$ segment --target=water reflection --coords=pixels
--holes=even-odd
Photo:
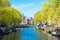
[[[34,28],[22,28],[20,33],[21,39],[19,40],[43,40],[41,38],[42,36],[34,30],[36,29]]]

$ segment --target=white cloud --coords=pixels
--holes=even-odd
[[[20,8],[24,8],[29,7],[34,5],[34,3],[29,3],[31,4],[26,4],[16,5],[12,5],[12,7],[19,9]]]

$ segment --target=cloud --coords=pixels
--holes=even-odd
[[[34,3],[29,3],[31,4],[26,4],[16,5],[12,5],[12,7],[19,9],[20,8],[24,8],[29,7],[34,5]]]
[[[32,4],[22,4],[21,7],[29,7],[34,5],[34,3],[30,3]]]

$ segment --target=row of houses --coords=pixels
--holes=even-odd
[[[33,24],[33,20],[32,22],[33,19],[32,17],[30,18],[28,18],[23,15],[22,20],[22,24]]]

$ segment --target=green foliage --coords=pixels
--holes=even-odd
[[[20,12],[14,8],[11,7],[10,4],[9,0],[0,0],[0,22],[5,22],[7,26],[11,25],[12,23],[16,23],[17,24],[21,22],[22,21],[22,17]]]
[[[0,0],[0,8],[5,7],[10,7],[10,3],[9,0]]]
[[[60,0],[51,0],[50,2],[46,2],[43,6],[42,4],[42,10],[38,11],[35,15],[34,18],[36,23],[37,21],[38,19],[39,21],[38,22],[43,22],[41,21],[45,22],[45,21],[49,22],[54,25],[59,25],[60,23]]]
[[[4,22],[7,26],[5,27],[11,27],[12,22],[13,23],[17,24],[21,22],[22,21],[22,17],[20,12],[14,8],[11,7],[9,0],[0,0],[0,22]],[[19,32],[15,32],[8,35],[5,35],[4,40],[20,40],[19,37]]]
[[[42,5],[42,10],[39,11],[34,15],[34,18],[36,23],[38,21],[38,22],[44,22],[47,21],[47,18],[48,18],[48,13],[47,13],[49,9],[49,6],[47,2],[45,5]],[[36,20],[37,20],[37,21]],[[38,20],[39,20],[39,21]]]
[[[10,25],[13,23],[17,24],[21,22],[22,21],[22,17],[20,12],[14,8],[11,7],[9,0],[0,0],[0,22],[4,22],[6,25],[6,27],[12,27]],[[10,34],[5,36],[4,39],[5,40],[20,40],[19,37],[19,32],[14,32],[16,33],[12,33]]]
[[[20,23],[21,21],[21,17],[22,17],[20,12],[13,8],[7,7],[3,7],[5,8],[0,9],[1,13],[0,14],[0,21],[2,21],[6,23],[7,25],[11,25],[13,23]]]

